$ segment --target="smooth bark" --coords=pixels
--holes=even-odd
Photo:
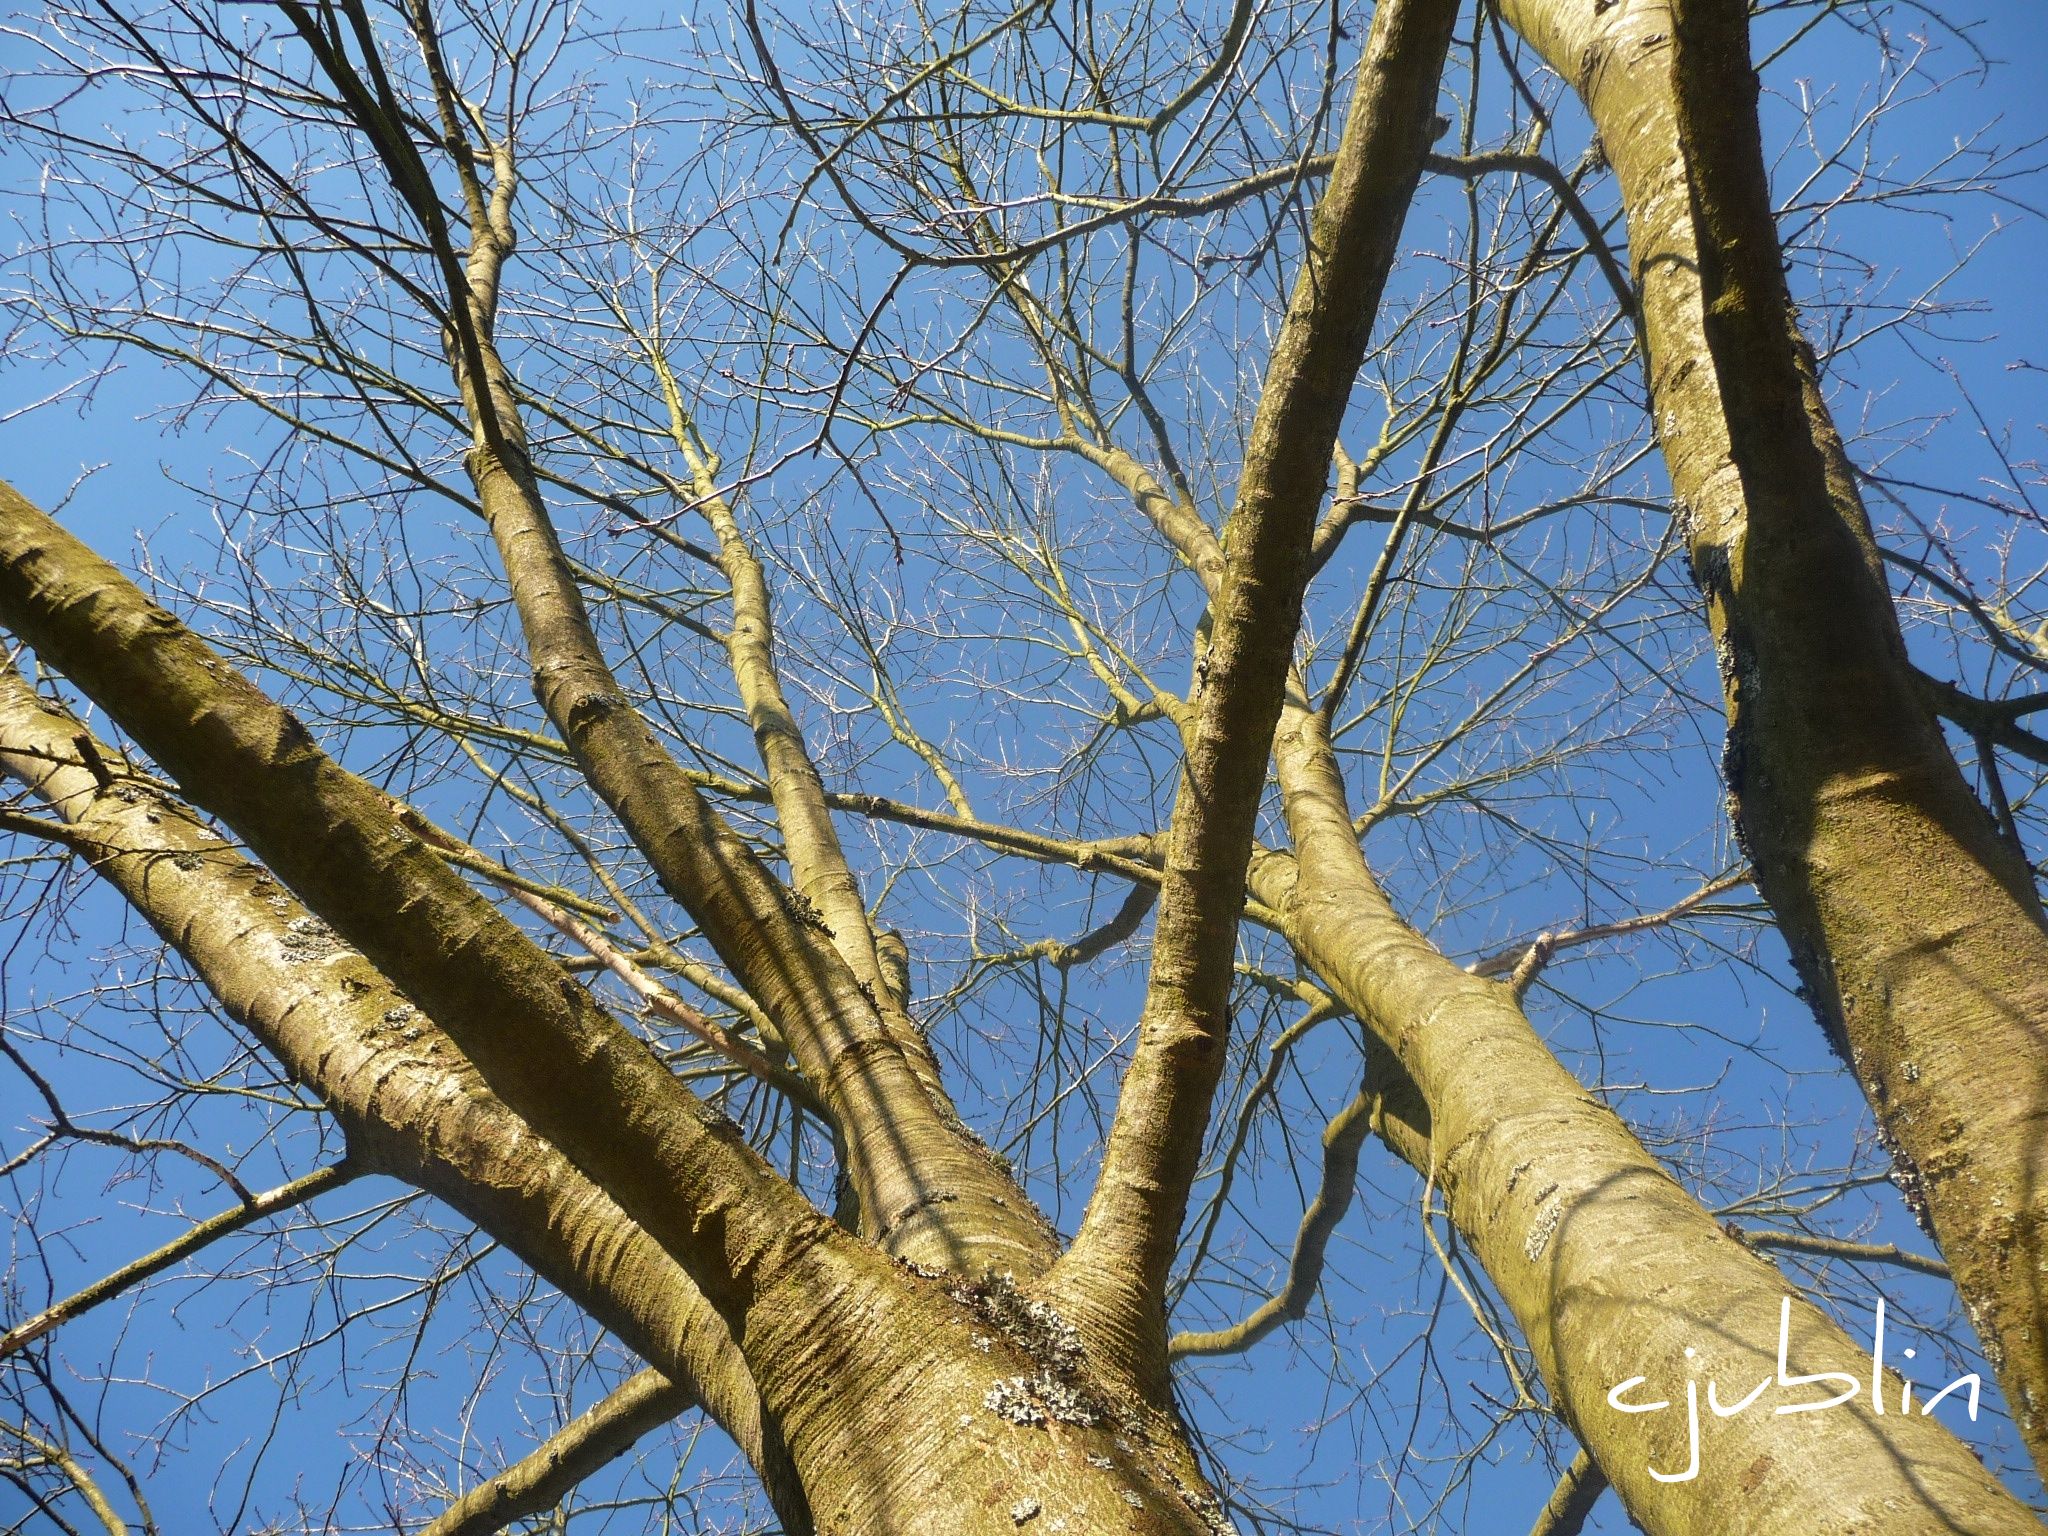
[[[1254,864],[1253,892],[1281,915],[1289,938],[1326,984],[1407,1068],[1430,1111],[1432,1184],[1522,1330],[1555,1405],[1615,1487],[1633,1519],[1652,1536],[1690,1536],[1737,1529],[1758,1533],[2035,1532],[2038,1522],[1934,1419],[1873,1413],[1865,1397],[1823,1413],[1776,1414],[1780,1401],[1818,1398],[1810,1388],[1726,1419],[1701,1409],[1701,1476],[1664,1482],[1688,1463],[1685,1381],[1719,1383],[1724,1405],[1775,1373],[1781,1304],[1792,1299],[1788,1358],[1792,1372],[1838,1371],[1868,1382],[1870,1355],[1802,1297],[1788,1279],[1725,1233],[1612,1112],[1565,1070],[1531,1026],[1512,987],[1470,974],[1441,954],[1396,914],[1366,867],[1321,717],[1297,700],[1284,717],[1274,748],[1296,854],[1267,856]],[[1679,1411],[1628,1415],[1609,1406],[1610,1389],[1641,1376]]]
[[[1786,938],[1807,999],[1866,1094],[1909,1203],[1941,1247],[2036,1464],[2048,1467],[2048,931],[2032,876],[1963,779],[1910,666],[1855,477],[1788,301],[1762,155],[1743,7],[1644,0],[1505,0],[1504,15],[1582,95],[1622,187],[1658,433],[1719,655],[1730,727],[1723,764],[1739,832]]]
[[[512,151],[500,145],[490,200],[476,194],[465,291],[450,294],[467,319],[449,356],[477,437],[467,463],[521,620],[538,697],[592,787],[614,811],[668,892],[688,911],[743,985],[772,1016],[803,1071],[833,1112],[867,1227],[901,1255],[973,1276],[987,1269],[1034,1275],[1052,1259],[1054,1235],[1022,1191],[959,1121],[923,1039],[900,1009],[889,1006],[863,903],[838,843],[823,792],[773,673],[766,583],[722,499],[712,509],[734,594],[733,668],[755,730],[792,869],[793,889],[785,887],[709,803],[622,689],[607,661],[528,458],[519,403],[494,341],[495,304],[505,259],[514,246]]]
[[[118,720],[196,803],[222,817],[323,924],[286,930],[272,960],[327,970],[368,961],[349,981],[369,996],[385,976],[379,1019],[408,1046],[421,1043],[430,1017],[495,1098],[562,1152],[683,1270],[726,1328],[781,1438],[818,1529],[845,1533],[1012,1532],[1026,1503],[1076,1528],[1145,1533],[1210,1532],[1219,1516],[1173,1414],[1098,1379],[1061,1318],[1026,1306],[1006,1282],[951,1283],[893,1260],[829,1222],[758,1160],[731,1125],[701,1104],[559,967],[393,820],[384,797],[328,760],[295,721],[174,619],[18,495],[0,486],[0,620]],[[393,1157],[409,1157],[426,1177],[495,1182],[502,1131],[473,1147],[483,1166],[466,1173],[449,1143],[423,1138],[463,1130],[467,1101],[406,1107]],[[233,954],[257,949],[247,907],[284,897],[266,874],[244,868],[245,903],[187,902],[183,921]],[[307,1001],[304,990],[246,970],[223,1003],[290,1022]],[[151,851],[131,858],[133,902],[185,869]],[[373,1073],[376,1029],[345,1032],[346,1061]],[[618,1231],[590,1230],[588,1262],[611,1263]]]
[[[1229,558],[1214,561],[1212,624],[1167,845],[1147,990],[1134,1059],[1123,1083],[1097,1189],[1072,1248],[1053,1277],[1053,1294],[1069,1297],[1090,1344],[1151,1395],[1163,1392],[1169,1343],[1162,1300],[1227,1043],[1236,930],[1272,736],[1291,663],[1325,476],[1433,131],[1440,78],[1457,0],[1385,0],[1376,10],[1335,164],[1311,222],[1309,244],[1266,375],[1223,545]],[[1210,540],[1195,542],[1196,561],[1208,559]]]
[[[249,862],[182,805],[149,786],[111,745],[93,740],[73,717],[37,694],[12,667],[0,667],[0,770],[54,809],[78,840],[72,845],[189,964],[228,1014],[328,1107],[347,1137],[352,1170],[387,1174],[434,1194],[488,1232],[649,1361],[660,1363],[682,1394],[702,1405],[750,1458],[787,1526],[803,1530],[809,1521],[798,1482],[726,1326],[679,1267],[600,1189],[490,1090],[454,1042],[432,1019],[261,868]],[[117,775],[105,784],[87,766],[81,742]]]

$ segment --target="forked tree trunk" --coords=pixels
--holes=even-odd
[[[0,616],[84,692],[118,713],[150,756],[266,859],[267,872],[226,848],[185,810],[129,781],[101,781],[87,763],[120,761],[110,748],[89,753],[16,681],[0,691],[0,766],[48,800],[74,829],[79,849],[184,954],[233,1013],[293,1074],[326,1097],[372,1164],[442,1193],[714,1408],[778,1490],[778,1504],[833,1536],[1003,1536],[1019,1530],[1213,1536],[1222,1519],[1173,1411],[1098,1381],[1067,1324],[1000,1278],[945,1276],[891,1258],[820,1217],[623,1030],[606,1023],[581,988],[401,830],[380,794],[324,757],[292,719],[182,625],[9,488],[0,484]],[[319,924],[278,885],[313,893]]]
[[[851,1536],[1218,1532],[1223,1523],[1171,1406],[1161,1295],[1225,1037],[1229,950],[1274,705],[1270,695],[1217,702],[1187,782],[1226,803],[1211,824],[1186,816],[1161,925],[1185,964],[1156,976],[1145,1049],[1091,1222],[1048,1286],[1068,1316],[1033,1298],[1029,1273],[1052,1246],[1021,1191],[946,1120],[935,1068],[895,1028],[870,945],[825,945],[635,721],[604,667],[502,409],[495,440],[474,461],[552,707],[590,772],[681,900],[709,910],[734,966],[757,982],[831,1110],[852,1120],[876,1235],[961,1273],[918,1268],[827,1222],[570,979],[219,656],[18,496],[0,486],[0,615],[269,866],[224,849],[183,809],[102,778],[64,718],[17,687],[0,687],[0,766],[45,798],[87,857],[187,957],[234,1015],[330,1104],[363,1157],[442,1194],[718,1415],[761,1469],[787,1524]],[[1762,1409],[1704,1426],[1703,1475],[1673,1484],[1652,1474],[1686,1462],[1686,1417],[1617,1414],[1604,1394],[1634,1374],[1681,1398],[1688,1375],[1740,1395],[1773,1369],[1783,1277],[1729,1239],[1541,1043],[1510,988],[1462,973],[1402,922],[1370,878],[1318,720],[1290,705],[1277,739],[1295,855],[1263,858],[1253,883],[1303,955],[1373,1030],[1423,1103],[1389,1137],[1431,1179],[1527,1335],[1551,1395],[1652,1534],[2026,1532],[2037,1524],[1936,1421],[1853,1408],[1786,1418]],[[1342,283],[1301,282],[1294,311],[1312,331],[1276,350],[1307,428],[1259,448],[1275,474],[1247,477],[1266,502],[1230,549],[1260,576],[1243,602],[1219,604],[1217,691],[1282,674],[1293,634],[1258,635],[1259,614],[1298,602],[1315,494],[1370,315],[1339,315],[1399,229],[1378,191],[1352,206],[1354,249]],[[1742,530],[1754,513],[1732,471],[1696,282],[1638,266],[1662,306],[1651,328],[1661,396],[1694,413],[1663,427],[1677,463],[1696,442],[1696,550],[1727,553],[1715,616],[1746,666],[1814,666],[1812,638],[1775,638],[1775,611],[1751,618]],[[1621,92],[1609,141],[1631,200],[1666,244],[1691,237],[1668,76],[1614,87],[1665,42],[1636,30],[1623,53],[1585,52],[1586,81]],[[1832,913],[1887,899],[1862,868],[1894,855],[1867,840],[1901,813],[1849,775],[1852,837],[1747,822],[1754,840],[1831,874],[1809,897],[1820,945]],[[1791,1369],[1868,1374],[1863,1352],[1813,1307],[1791,1310]],[[1600,36],[1663,12],[1632,0],[1510,0],[1515,12],[1579,16]],[[1735,700],[1762,762],[1790,750],[1789,784],[1814,746],[1759,705],[1747,680]],[[823,899],[858,915],[819,809],[808,854]],[[1872,984],[1932,996],[1932,975],[1894,941]],[[1435,97],[1406,74],[1396,141],[1421,155],[1417,117]],[[1963,1063],[1916,1054],[1897,1068],[1908,1085],[1963,1071]],[[1016,1257],[1023,1289],[970,1268],[997,1252]],[[781,814],[809,795],[793,757],[782,775]],[[1222,592],[1230,567],[1204,547],[1189,562]],[[766,674],[751,705],[785,746]],[[1267,524],[1287,537],[1255,561],[1242,552]],[[1889,610],[1851,582],[1865,620],[1883,630]],[[473,273],[483,335],[496,269]],[[770,667],[765,629],[741,665]],[[1413,175],[1381,164],[1404,206]],[[1659,336],[1694,353],[1674,374]],[[1837,496],[1823,522],[1857,533]],[[324,934],[273,878],[334,926]],[[473,336],[468,379],[492,363]]]

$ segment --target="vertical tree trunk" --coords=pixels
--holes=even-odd
[[[1170,1392],[1164,1297],[1229,1038],[1236,938],[1257,817],[1311,568],[1309,555],[1330,457],[1351,398],[1429,143],[1458,0],[1380,0],[1330,178],[1314,209],[1308,245],[1267,370],[1240,477],[1209,594],[1211,628],[1173,812],[1137,1048],[1122,1086],[1100,1178],[1074,1243],[1050,1278],[1105,1364],[1146,1396],[1163,1400]]]
[[[1917,689],[1850,464],[1828,414],[1785,290],[1755,117],[1756,88],[1740,6],[1673,5],[1661,0],[1503,0],[1506,17],[1581,92],[1622,185],[1656,421],[1721,662],[1730,727],[1724,765],[1740,834],[1786,936],[1807,997],[1868,1097],[1909,1202],[1941,1246],[2037,1465],[2048,1458],[2048,927],[2030,875],[1969,789]]]

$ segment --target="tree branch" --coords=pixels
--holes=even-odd
[[[1727,1229],[1737,1239],[1753,1249],[1791,1252],[1858,1263],[1881,1263],[1944,1279],[1952,1278],[1949,1266],[1940,1260],[1913,1253],[1891,1244],[1870,1244],[1806,1233],[1769,1229],[1743,1228],[1730,1223]]]
[[[889,1016],[869,933],[863,950],[849,924],[866,920],[850,878],[835,877],[830,819],[792,788],[809,762],[796,743],[797,766],[768,741],[771,792],[796,815],[782,830],[795,844],[798,884],[831,884],[827,913],[790,894],[700,793],[622,689],[597,639],[573,569],[538,487],[513,383],[492,334],[504,264],[512,249],[513,148],[503,140],[493,146],[490,218],[472,220],[470,247],[459,267],[444,224],[427,229],[447,278],[451,311],[460,317],[447,358],[478,438],[466,462],[519,616],[539,700],[593,789],[612,809],[667,891],[688,911],[745,990],[762,1004],[844,1131],[851,1176],[886,1243],[901,1253],[940,1265],[1037,1271],[1051,1258],[1051,1234],[1023,1194],[952,1113],[923,1040],[906,1020]],[[755,613],[735,612],[735,661],[743,672],[766,646],[764,588]],[[423,48],[438,48],[423,6],[413,14]],[[841,958],[841,943],[869,960],[867,976]],[[359,110],[359,128],[379,143],[379,123]],[[756,679],[749,711],[766,697]]]
[[[345,1161],[304,1176],[279,1187],[252,1195],[246,1202],[196,1224],[185,1233],[0,1334],[0,1360],[214,1242],[281,1211],[290,1209],[353,1180],[363,1170]]]
[[[1961,727],[1969,734],[2037,764],[2048,764],[2048,739],[2017,724],[2020,717],[2044,707],[2039,698],[1992,701],[1977,698],[1953,684],[1914,668],[1914,679],[1929,709]]]
[[[1244,875],[1307,579],[1309,551],[1331,456],[1433,130],[1439,77],[1457,7],[1446,0],[1388,0],[1376,10],[1336,163],[1312,221],[1309,248],[1269,364],[1224,544],[1229,554],[1212,609],[1213,627],[1170,832],[1148,986],[1135,1055],[1123,1083],[1098,1185],[1054,1286],[1107,1366],[1157,1395],[1167,1371],[1164,1288],[1227,1041],[1236,926],[1244,904]]]
[[[1596,1504],[1609,1485],[1607,1479],[1588,1452],[1582,1448],[1564,1470],[1530,1530],[1530,1536],[1578,1536]]]
[[[575,1486],[631,1448],[641,1439],[697,1405],[692,1395],[655,1369],[644,1369],[550,1437],[521,1461],[477,1485],[417,1532],[415,1536],[494,1536],[513,1522],[550,1510]]]
[[[1330,1120],[1322,1136],[1323,1164],[1317,1192],[1303,1214],[1282,1288],[1235,1325],[1220,1330],[1177,1333],[1169,1343],[1172,1358],[1241,1353],[1278,1328],[1304,1319],[1321,1280],[1329,1239],[1351,1204],[1356,1184],[1359,1154],[1367,1137],[1376,1131],[1412,1163],[1428,1164],[1427,1119],[1405,1074],[1376,1040],[1367,1046],[1365,1080],[1356,1096]],[[1389,1102],[1389,1090],[1404,1091],[1405,1102]]]
[[[1546,931],[1527,943],[1514,945],[1471,963],[1465,968],[1473,975],[1491,978],[1508,977],[1518,995],[1526,990],[1531,981],[1557,955],[1576,948],[1667,926],[1693,913],[1717,896],[1752,882],[1753,874],[1745,867],[1716,877],[1663,910],[1581,928]]]
[[[74,750],[79,722],[34,692],[11,666],[0,665],[0,768],[65,817],[91,866],[184,956],[226,1011],[327,1104],[349,1137],[350,1169],[391,1174],[435,1194],[495,1237],[638,1352],[690,1388],[755,1465],[777,1510],[794,1532],[809,1529],[808,1506],[779,1434],[725,1325],[676,1262],[602,1190],[497,1097],[437,1022],[184,807],[161,793],[102,793]],[[103,760],[121,761],[110,746],[95,744]],[[516,1014],[498,1021],[516,1031]]]
[[[393,822],[384,796],[329,760],[292,716],[262,694],[207,645],[14,491],[0,485],[0,618],[120,723],[193,799],[230,826],[304,901],[444,1028],[505,1101],[591,1174],[679,1261],[732,1322],[820,1253],[829,1225],[749,1150],[732,1142],[714,1115],[536,946],[428,848]],[[692,1208],[732,1210],[735,1219],[709,1230],[688,1218]],[[588,1103],[631,1103],[631,1116],[599,1119],[580,1111]]]

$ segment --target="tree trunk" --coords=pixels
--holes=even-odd
[[[1720,657],[1730,726],[1724,764],[1739,833],[1782,927],[1809,1002],[1866,1093],[1909,1203],[1942,1248],[2035,1463],[2048,1466],[2048,927],[2029,873],[1966,784],[1914,679],[1852,470],[1789,307],[1761,155],[1744,17],[1728,6],[1674,8],[1663,0],[1505,0],[1504,15],[1582,94],[1623,191],[1657,427]],[[1718,27],[1689,17],[1721,9]],[[1674,48],[1675,25],[1695,42]]]
[[[1925,1417],[1873,1413],[1865,1397],[1824,1413],[1776,1414],[1778,1403],[1819,1399],[1818,1391],[1782,1392],[1731,1418],[1700,1411],[1698,1476],[1671,1482],[1691,1457],[1685,1383],[1718,1382],[1722,1403],[1734,1402],[1776,1372],[1782,1309],[1797,1287],[1727,1235],[1614,1115],[1560,1065],[1526,1018],[1512,986],[1465,973],[1396,915],[1364,864],[1321,717],[1297,703],[1284,717],[1275,747],[1296,856],[1269,856],[1255,868],[1254,893],[1284,916],[1288,936],[1328,985],[1407,1068],[1429,1108],[1431,1180],[1526,1336],[1553,1401],[1644,1530],[1658,1536],[1737,1530],[1764,1534],[2038,1531],[2038,1523],[1945,1428]],[[1868,1382],[1871,1357],[1810,1303],[1794,1298],[1784,1319],[1791,1373],[1837,1372]],[[1616,1385],[1641,1376],[1672,1412],[1622,1413],[1607,1396]]]
[[[1009,1533],[1044,1516],[1047,1529],[1197,1536],[1222,1520],[1170,1405],[1144,1402],[1095,1379],[1068,1324],[1001,1277],[948,1277],[889,1258],[820,1217],[564,973],[401,832],[380,795],[327,759],[296,724],[205,644],[8,487],[0,484],[0,619],[130,727],[155,758],[313,901],[311,914],[181,808],[127,782],[103,784],[17,678],[0,711],[5,765],[81,826],[81,851],[192,961],[226,1006],[300,1078],[328,1096],[375,1165],[442,1193],[719,1412],[769,1480],[784,1463],[821,1533]],[[394,864],[408,865],[402,901],[385,892]]]

